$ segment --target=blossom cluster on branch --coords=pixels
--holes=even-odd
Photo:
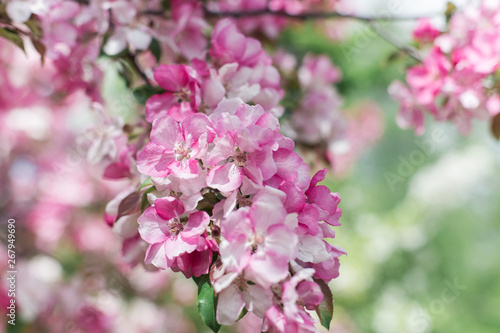
[[[329,327],[333,311],[333,298],[328,284],[339,275],[339,257],[346,252],[333,244],[334,226],[340,226],[340,196],[319,183],[326,178],[327,169],[311,172],[324,162],[336,175],[345,174],[364,149],[378,140],[383,133],[382,115],[376,104],[367,101],[346,109],[336,86],[342,79],[342,71],[325,55],[306,54],[299,59],[284,49],[276,49],[274,43],[283,30],[310,16],[351,18],[356,16],[338,13],[339,0],[232,0],[210,1],[186,0],[78,0],[9,0],[0,5],[0,110],[1,138],[10,144],[1,147],[1,177],[7,179],[6,198],[15,203],[16,213],[24,203],[32,212],[26,216],[28,232],[35,238],[36,251],[54,249],[66,230],[65,220],[83,206],[93,213],[82,214],[81,219],[95,221],[95,208],[114,232],[122,238],[120,263],[111,263],[124,272],[135,265],[153,271],[170,269],[194,280],[198,287],[198,309],[203,320],[214,332],[247,316],[255,317],[262,332],[315,332],[317,324]],[[463,134],[469,131],[471,118],[492,118],[494,133],[500,133],[500,99],[496,80],[500,57],[500,19],[497,1],[486,1],[453,14],[442,32],[425,19],[420,20],[413,36],[425,59],[408,70],[406,84],[398,81],[391,85],[388,92],[402,104],[397,123],[423,133],[425,114],[455,122]],[[82,307],[59,308],[55,303],[63,302],[64,293],[52,292],[49,303],[36,310],[37,317],[51,311],[67,313],[82,330],[110,331],[111,316],[91,304],[75,279]],[[116,70],[136,100],[127,120],[108,111],[110,104],[102,92],[106,73]],[[75,139],[65,125],[76,106],[93,110],[99,124]],[[103,246],[110,238],[87,239],[85,232],[70,233],[78,249],[107,253]],[[66,142],[75,140],[88,161],[69,165],[63,153]],[[15,44],[29,57],[23,73],[20,59],[7,42]],[[31,176],[33,181],[25,183],[16,176],[16,167]],[[69,184],[66,188],[51,185],[61,174]],[[85,327],[89,311],[97,318],[94,326]],[[326,20],[324,26],[331,35],[338,35]],[[65,331],[58,321],[53,330]],[[108,228],[104,223],[86,228]],[[110,101],[121,107],[128,102]],[[99,165],[87,170],[87,162]],[[25,156],[37,156],[36,162]],[[36,191],[27,190],[36,183]]]
[[[496,136],[500,135],[498,121],[493,121],[500,112],[500,98],[497,79],[500,62],[500,36],[498,32],[500,25],[500,13],[498,9],[500,5],[499,1],[481,1],[479,5],[468,5],[456,12],[449,11],[449,19],[445,29],[441,30],[435,27],[430,20],[426,18],[419,20],[413,34],[414,39],[425,56],[422,63],[409,68],[406,75],[407,85],[397,80],[389,88],[389,92],[395,100],[400,102],[401,107],[397,120],[402,127],[414,127],[417,134],[422,134],[424,130],[425,115],[429,114],[438,121],[449,121],[455,124],[462,135],[470,132],[472,119],[492,120],[493,131]]]
[[[318,182],[324,179],[326,170],[320,171],[311,180],[307,166],[294,150],[294,142],[279,133],[278,116],[284,112],[278,103],[282,96],[279,73],[257,40],[243,35],[230,19],[222,19],[214,26],[208,52],[209,60],[195,58],[188,64],[159,65],[154,71],[154,79],[160,89],[147,100],[145,117],[152,125],[149,142],[136,155],[138,179],[145,179],[139,192],[130,192],[113,210],[109,207],[110,219],[114,216],[121,234],[125,236],[129,251],[135,251],[144,240],[149,244],[145,256],[146,264],[182,272],[188,278],[209,275],[211,285],[218,298],[216,312],[217,324],[232,324],[240,317],[244,308],[263,319],[262,330],[279,332],[300,331],[314,331],[315,322],[306,310],[316,309],[327,326],[331,313],[320,311],[323,307],[331,309],[332,298],[326,283],[338,276],[338,257],[346,252],[324,241],[335,236],[330,226],[337,226],[341,212],[338,207],[340,197]],[[132,231],[139,221],[138,233]]]
[[[335,235],[331,227],[340,225],[339,195],[318,183],[325,178],[326,170],[319,171],[311,179],[308,166],[294,150],[294,141],[281,134],[278,118],[286,112],[280,102],[284,96],[281,74],[259,40],[245,35],[239,29],[249,23],[226,18],[209,20],[203,3],[195,0],[154,2],[132,1],[46,1],[38,2],[10,0],[5,7],[5,37],[25,50],[35,49],[53,71],[49,72],[50,91],[46,94],[62,101],[83,90],[102,120],[100,126],[85,133],[81,141],[89,162],[105,164],[104,179],[129,179],[129,185],[107,205],[105,220],[123,239],[123,260],[132,265],[141,263],[149,269],[171,269],[195,280],[200,288],[198,297],[200,314],[208,326],[216,332],[221,325],[230,325],[249,312],[261,319],[261,330],[273,332],[314,332],[317,322],[309,311],[315,309],[322,325],[329,327],[333,309],[333,299],[327,283],[338,276],[339,259],[345,251],[325,241]],[[101,96],[102,69],[95,60],[102,55],[113,58],[121,67],[121,73],[137,99],[145,104],[143,121],[140,114],[128,124],[105,113],[106,103]],[[331,85],[339,76],[325,57],[304,59],[304,67],[311,70],[300,74],[303,91],[313,95],[313,77],[327,65],[323,85]],[[319,4],[272,2],[270,6],[278,10],[297,12]],[[275,31],[283,29],[288,20],[267,17],[267,21],[276,21]]]

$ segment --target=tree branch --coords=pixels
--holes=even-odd
[[[302,20],[317,19],[332,19],[337,18],[354,19],[366,22],[381,21],[411,21],[426,17],[435,17],[442,14],[435,14],[424,16],[360,16],[352,14],[345,14],[337,12],[311,12],[296,14],[292,14],[285,11],[273,11],[268,8],[251,11],[213,11],[204,6],[204,11],[206,16],[219,17],[231,17],[235,18],[250,17],[265,15],[271,15],[284,17],[292,19]]]
[[[331,19],[339,18],[342,19],[355,19],[369,24],[373,31],[377,33],[380,37],[388,42],[417,61],[422,62],[421,56],[419,54],[415,49],[409,46],[402,45],[391,36],[382,31],[373,24],[378,21],[400,21],[417,20],[425,16],[386,16],[382,17],[372,16],[360,16],[349,14],[344,14],[336,12],[312,12],[297,14],[293,14],[283,11],[273,11],[268,8],[260,10],[240,12],[226,11],[219,12],[210,10],[206,7],[204,7],[205,15],[209,17],[231,17],[235,18],[252,17],[263,15],[272,15],[300,20]],[[431,17],[438,16],[438,14],[435,14],[424,17]]]
[[[423,62],[422,58],[418,51],[410,46],[406,45],[403,45],[396,40],[390,35],[375,26],[373,22],[368,22],[368,23],[374,32],[380,37],[412,58],[419,62]]]

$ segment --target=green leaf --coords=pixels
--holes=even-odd
[[[149,188],[143,193],[141,200],[140,209],[141,207],[141,213],[143,213],[149,204],[149,202],[147,198],[147,194],[152,192],[153,191],[157,189],[155,188],[157,187],[153,186]]]
[[[142,190],[145,187],[152,186],[154,185],[151,178],[146,179],[140,186],[139,185],[138,191]]]
[[[169,11],[171,8],[170,1],[168,0],[163,0],[161,3],[161,5],[163,9],[164,10]]]
[[[216,318],[217,298],[214,294],[214,288],[210,284],[210,280],[208,275],[204,275],[198,279],[198,294],[197,303],[199,312],[201,317],[205,323],[213,332],[217,333],[221,327],[221,325],[217,323]]]
[[[43,33],[40,20],[35,17],[37,16],[32,16],[29,20],[25,22],[25,24],[29,29],[31,32],[33,36],[33,39],[39,40],[40,39],[43,37]]]
[[[324,297],[322,301],[316,308],[316,312],[318,315],[322,326],[329,330],[331,321],[333,316],[333,298],[332,293],[327,283],[322,280],[314,280],[319,285]]]
[[[242,319],[248,312],[249,311],[245,308],[247,307],[244,307],[239,316],[237,320],[238,321]]]
[[[159,87],[151,86],[146,84],[138,87],[133,90],[133,95],[136,100],[139,104],[145,105],[147,100],[154,95],[163,93],[166,91],[165,90]]]
[[[25,52],[23,39],[14,31],[6,28],[0,28],[0,37],[2,37],[10,41],[16,45],[23,50],[24,53],[24,50]]]
[[[157,62],[160,62],[162,50],[159,42],[157,39],[153,38],[149,46],[149,49],[156,59]]]

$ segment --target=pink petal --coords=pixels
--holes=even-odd
[[[176,261],[179,268],[187,278],[191,278],[193,276],[197,277],[208,273],[210,265],[212,261],[212,250],[206,250],[204,251],[195,251],[191,253],[187,254],[183,254],[178,257]]]
[[[156,267],[160,268],[161,269],[167,269],[170,265],[165,252],[164,243],[158,243],[154,244],[151,244],[148,249],[146,253],[145,262],[147,264],[152,264]]]
[[[151,96],[146,102],[146,108],[145,115],[146,121],[151,123],[157,118],[163,115],[167,115],[170,108],[177,103],[178,99],[172,92],[168,92],[161,94]]]
[[[327,171],[327,169],[325,168],[321,170],[320,170],[312,177],[309,188],[312,188],[317,185],[318,182],[320,182],[325,179]]]
[[[196,250],[198,242],[198,238],[185,238],[177,236],[178,237],[173,237],[165,239],[165,252],[168,259],[173,259],[184,253],[190,253]]]
[[[154,77],[156,82],[163,88],[168,91],[173,92],[179,91],[179,90],[187,85],[189,81],[189,76],[185,65],[177,65],[160,65],[154,72]]]
[[[183,214],[185,209],[182,202],[177,199],[173,197],[166,197],[162,198],[155,199],[154,206],[158,215],[163,219],[168,221],[169,220],[177,217]]]
[[[255,196],[254,201],[250,209],[250,218],[257,233],[265,233],[269,226],[279,223],[283,223],[287,214],[282,202],[285,198],[285,193],[279,190],[267,186]]]
[[[245,291],[241,293],[246,304],[246,308],[254,313],[261,318],[264,317],[266,311],[273,305],[272,301],[273,295],[271,290],[260,286],[256,284],[252,285],[248,284]]]
[[[145,211],[138,219],[139,227],[139,232],[142,238],[147,242],[151,244],[156,243],[162,242],[166,240],[170,234],[166,224],[164,220],[158,215],[156,209],[153,207],[148,207]]]
[[[207,184],[208,186],[219,190],[223,192],[228,192],[232,191],[236,189],[241,185],[242,179],[242,175],[239,167],[238,167],[233,163],[227,163],[227,164],[215,167],[210,170],[207,177]]]
[[[275,332],[284,333],[285,333],[286,322],[286,318],[285,318],[283,313],[281,312],[277,306],[273,306],[266,311],[266,317],[270,324],[275,330]]]
[[[237,286],[233,284],[227,288],[223,290],[219,293],[218,300],[217,312],[216,317],[218,323],[222,325],[230,325],[234,323],[238,318],[245,304]]]
[[[182,235],[184,237],[191,237],[201,235],[209,224],[210,222],[210,217],[206,212],[202,211],[198,211],[190,215],[188,221],[183,230]]]
[[[184,120],[182,124],[182,128],[185,140],[190,146],[194,144],[203,134],[207,134],[207,143],[211,143],[215,137],[215,133],[213,129],[213,125],[207,116],[203,114],[198,113],[188,117]]]
[[[221,260],[225,268],[231,271],[237,272],[241,272],[248,264],[250,257],[251,252],[251,248],[246,244],[246,235],[240,235],[237,239],[233,239],[231,242],[227,241],[221,242],[220,246],[220,250]]]
[[[305,204],[305,200],[304,193],[297,188],[294,183],[290,182],[286,182],[278,188],[286,194],[286,200],[284,205],[288,213],[296,212],[297,214],[303,210]]]
[[[195,178],[198,174],[198,161],[194,159],[189,159],[191,160],[174,161],[169,165],[169,169],[174,176],[183,179]]]
[[[187,101],[181,101],[180,103],[176,103],[171,106],[168,110],[167,114],[173,117],[176,121],[180,122],[184,121],[187,117],[196,113],[196,109],[194,108],[193,107],[191,103]]]
[[[268,228],[266,237],[265,238],[264,247],[268,255],[274,256],[282,258],[286,261],[293,259],[296,255],[297,249],[296,249],[298,241],[297,235],[289,229],[286,225],[282,224],[275,224]]]
[[[161,177],[165,177],[169,175],[170,171],[168,168],[169,165],[176,160],[175,155],[171,152],[165,151],[164,148],[159,146],[152,142],[149,142],[145,147],[139,154],[137,160],[137,167],[140,173],[152,176]]]
[[[175,144],[183,140],[182,136],[182,132],[179,123],[173,118],[169,116],[164,116],[154,120],[153,125],[150,136],[152,142],[158,145],[166,148],[170,151],[174,150]]]
[[[249,279],[258,283],[263,287],[268,288],[273,284],[281,281],[287,277],[289,273],[288,268],[288,261],[269,255],[263,251],[259,251],[253,255],[248,266],[245,270],[245,276]]]
[[[315,282],[311,281],[303,281],[298,285],[297,290],[299,297],[304,303],[307,309],[312,310],[316,306],[320,304],[324,297],[320,287]]]

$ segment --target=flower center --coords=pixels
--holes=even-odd
[[[177,144],[174,150],[174,152],[176,155],[176,160],[178,161],[182,161],[183,159],[187,159],[188,161],[191,157],[190,155],[192,151],[192,149],[191,148],[185,147],[185,142],[181,143],[183,144]]]
[[[252,244],[252,249],[251,253],[253,254],[254,253],[264,244],[265,240],[265,235],[263,234],[255,234],[250,240],[250,241]]]
[[[177,237],[180,232],[182,231],[184,226],[183,225],[181,221],[177,218],[173,218],[167,222],[167,227],[169,231],[171,237]]]
[[[240,167],[242,167],[247,163],[248,159],[248,152],[245,152],[241,151],[239,147],[236,147],[235,152],[236,153],[232,156],[231,156],[235,163]]]
[[[174,93],[174,94],[178,99],[178,103],[180,103],[183,101],[191,102],[190,101],[190,90],[185,88],[181,88],[179,91]]]
[[[246,291],[247,287],[247,283],[243,276],[240,276],[235,279],[235,282],[238,287],[240,292],[242,292]]]
[[[244,207],[251,206],[252,202],[252,201],[248,196],[242,197],[244,196],[239,196],[237,199],[238,206],[240,207]]]

